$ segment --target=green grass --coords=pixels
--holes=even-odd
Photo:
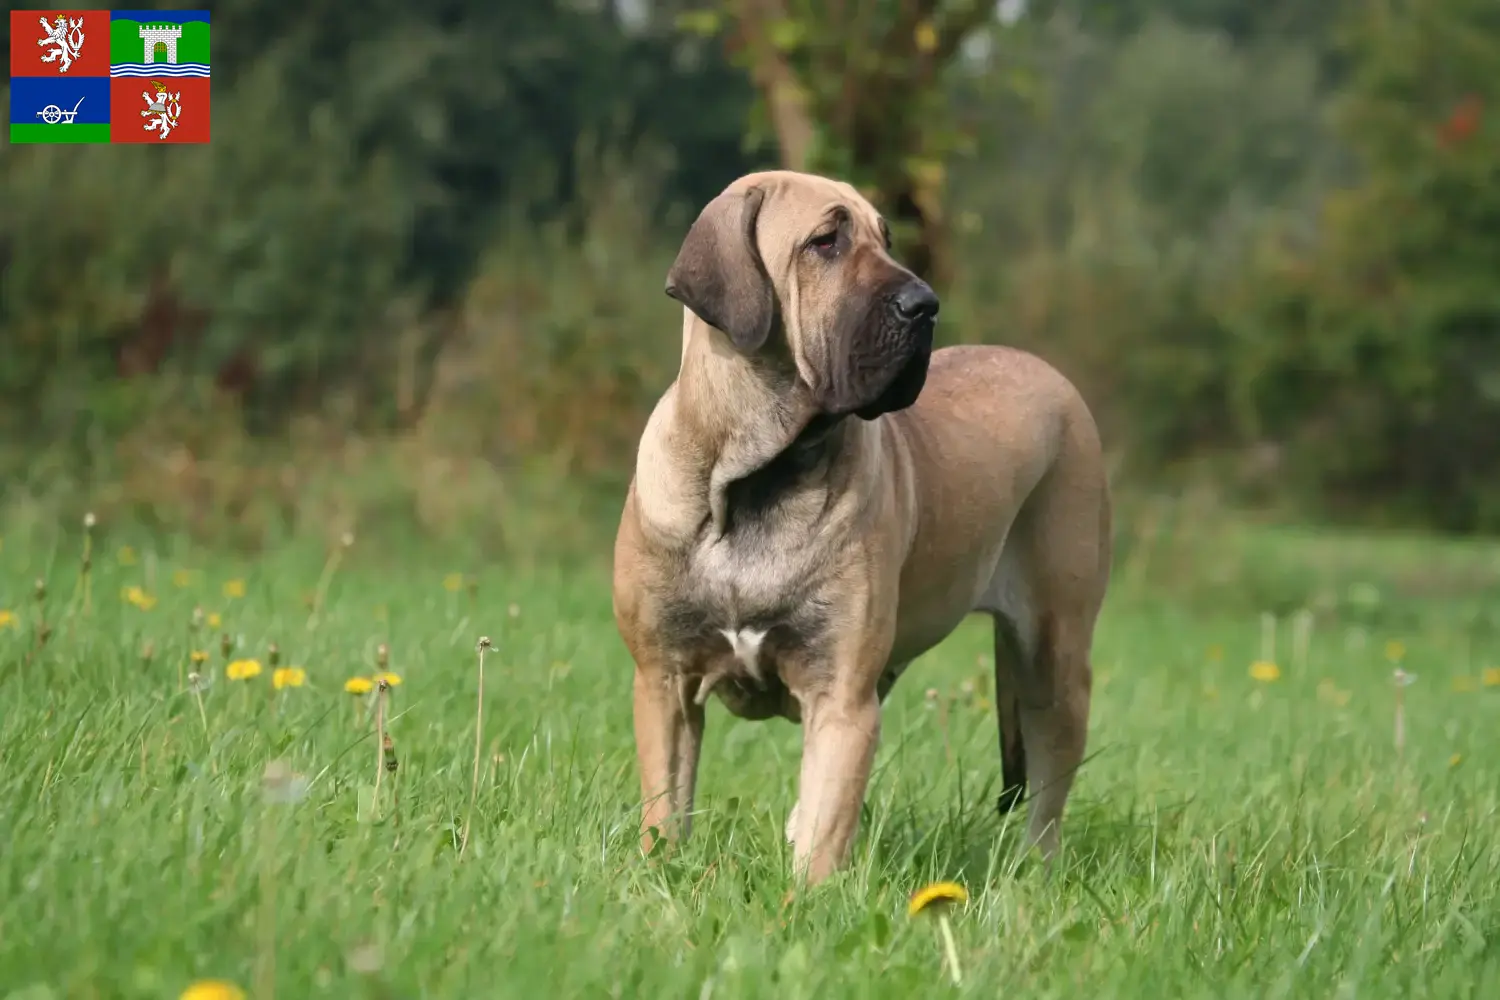
[[[50,143],[73,144],[105,144],[110,142],[111,132],[109,123],[93,123],[49,124],[35,121],[35,123],[10,123],[10,143],[17,144]]]
[[[1492,997],[1500,995],[1500,760],[1495,753],[1500,686],[1482,686],[1484,667],[1500,667],[1500,641],[1455,602],[1405,603],[1398,581],[1424,564],[1422,547],[1266,533],[1258,550],[1278,565],[1240,572],[1286,594],[1378,587],[1392,615],[1322,606],[1304,664],[1279,628],[1280,681],[1258,685],[1246,670],[1263,653],[1255,606],[1187,604],[1158,590],[1126,560],[1098,636],[1091,753],[1068,811],[1066,854],[1054,872],[1012,858],[1021,820],[993,814],[998,767],[984,629],[976,621],[916,665],[892,696],[863,829],[849,871],[821,889],[791,893],[782,825],[793,800],[799,737],[787,723],[741,723],[712,708],[694,841],[674,857],[639,857],[638,798],[629,711],[630,665],[612,625],[605,573],[480,572],[475,591],[444,589],[445,574],[465,567],[420,550],[383,553],[378,539],[361,538],[330,583],[325,615],[310,629],[305,601],[323,570],[322,552],[287,550],[248,564],[169,544],[121,565],[114,540],[100,545],[87,615],[78,604],[76,547],[6,539],[0,554],[0,606],[15,616],[0,641],[0,998],[173,997],[194,977],[228,977],[246,987],[271,974],[279,997],[913,997]],[[402,682],[391,694],[389,725],[401,766],[371,807],[378,753],[344,679],[370,670],[381,642]],[[936,929],[905,918],[907,894],[935,878],[961,880],[973,898],[953,921],[966,983],[947,985]],[[227,681],[216,634],[188,632],[194,606],[219,615],[237,656],[265,657],[272,642],[310,684],[274,693],[268,677]],[[467,853],[455,846],[468,812],[475,736],[475,640],[495,639],[487,666],[482,780]],[[279,757],[311,780],[300,802],[266,803],[259,785],[267,763]],[[1395,751],[1389,639],[1405,644],[1407,736],[1404,760]],[[193,647],[213,654],[203,716],[179,680]],[[35,578],[46,579],[49,641],[37,651]],[[1468,564],[1490,568],[1500,567],[1493,549],[1468,546]],[[132,584],[157,598],[149,611],[121,599]],[[229,578],[245,580],[244,598],[223,596]],[[929,687],[948,708],[928,708]]]

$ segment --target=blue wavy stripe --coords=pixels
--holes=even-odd
[[[191,63],[167,64],[119,63],[110,65],[110,77],[210,77],[210,68],[208,64]]]

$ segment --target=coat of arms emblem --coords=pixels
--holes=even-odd
[[[145,130],[159,132],[159,139],[164,140],[179,123],[182,111],[181,100],[181,92],[174,93],[168,92],[164,84],[158,81],[153,81],[154,95],[148,92],[142,92],[142,97],[148,107],[141,112],[142,117],[155,118],[142,125]]]
[[[59,73],[66,73],[80,54],[85,38],[82,18],[71,20],[60,13],[51,24],[44,18],[37,19],[46,36],[36,42],[38,46],[54,48],[48,54],[41,57],[43,63],[59,63]]]

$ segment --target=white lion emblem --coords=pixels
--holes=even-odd
[[[38,46],[52,46],[56,49],[41,58],[42,63],[50,63],[60,61],[59,72],[66,73],[80,54],[85,37],[82,18],[70,20],[64,15],[58,15],[53,25],[44,18],[39,18],[39,23],[47,36],[37,41]]]
[[[154,96],[144,91],[141,95],[149,107],[141,113],[142,117],[156,116],[155,120],[149,121],[142,127],[148,131],[159,131],[159,139],[165,139],[171,130],[175,129],[179,122],[182,110],[180,101],[181,93],[169,93],[161,82],[152,82],[156,92]]]

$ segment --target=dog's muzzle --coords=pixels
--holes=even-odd
[[[911,276],[886,301],[876,334],[879,347],[874,354],[884,360],[870,371],[874,399],[853,409],[856,416],[866,420],[906,408],[915,402],[924,386],[932,350],[936,319],[940,305],[938,297],[927,283]]]

